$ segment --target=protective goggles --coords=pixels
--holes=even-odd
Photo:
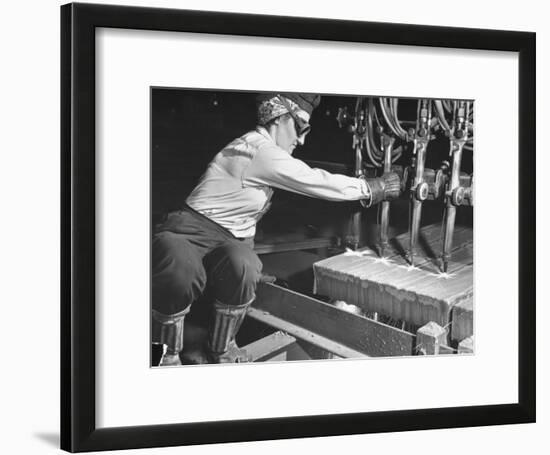
[[[288,111],[290,115],[293,119],[297,135],[299,137],[307,133],[311,130],[311,125],[306,121],[297,115],[292,108],[288,102],[284,97],[279,95],[278,97],[281,102]]]

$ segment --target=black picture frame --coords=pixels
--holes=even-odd
[[[535,422],[535,354],[535,41],[535,33],[334,20],[88,4],[69,4],[61,7],[61,297],[61,448],[71,452],[323,436]],[[106,428],[96,428],[95,421],[95,202],[95,29],[99,27],[269,37],[503,51],[513,51],[519,53],[519,278],[518,313],[519,317],[518,402],[492,405],[245,420]]]

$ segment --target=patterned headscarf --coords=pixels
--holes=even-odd
[[[270,121],[284,114],[288,113],[288,109],[285,107],[278,96],[271,97],[273,98],[262,101],[258,104],[257,111],[257,121],[259,125],[266,125]],[[299,109],[298,105],[291,100],[287,99],[288,103],[293,110],[298,111]]]
[[[265,125],[270,121],[288,112],[288,110],[280,98],[284,96],[285,101],[289,105],[293,112],[302,117],[305,121],[309,121],[312,111],[320,102],[320,95],[296,93],[284,93],[280,94],[274,93],[263,93],[256,96],[257,108],[257,120],[259,125]]]

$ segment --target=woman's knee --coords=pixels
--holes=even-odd
[[[206,274],[200,257],[192,245],[179,234],[167,233],[162,233],[155,236],[152,249],[152,278],[153,308],[162,313],[171,314],[175,311],[181,311],[193,303],[202,293],[206,284]]]
[[[262,264],[255,252],[247,245],[239,243],[235,242],[230,242],[217,249],[213,258],[216,263],[215,268],[221,271],[226,275],[233,279],[242,281],[248,284],[256,284],[259,280],[261,276]]]

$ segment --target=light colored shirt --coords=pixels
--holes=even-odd
[[[295,158],[276,144],[264,127],[257,127],[257,129],[249,132],[231,142],[218,153],[210,163],[198,184],[185,202],[194,209],[230,231],[235,236],[241,238],[254,236],[257,222],[269,208],[274,187],[307,196],[334,201],[349,201],[370,198],[370,190],[364,180],[339,174],[333,174],[321,169],[311,167],[301,160]]]

